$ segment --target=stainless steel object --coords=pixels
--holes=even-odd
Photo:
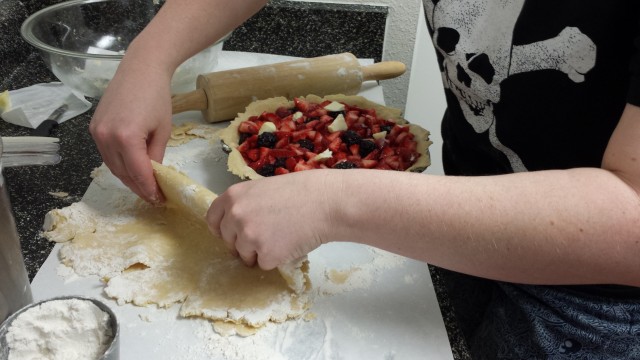
[[[92,298],[77,296],[63,296],[49,299],[23,307],[8,318],[4,323],[0,323],[0,360],[7,360],[9,357],[9,348],[8,350],[6,335],[9,330],[11,323],[23,313],[28,310],[49,301],[74,299],[90,301],[103,311],[109,315],[109,323],[112,333],[112,338],[108,347],[99,359],[102,360],[119,360],[119,326],[116,315],[107,305],[102,302]]]
[[[54,164],[60,161],[60,157],[57,153],[59,148],[58,139],[42,137],[0,137],[0,324],[14,312],[33,301],[30,285],[21,249],[19,237],[16,228],[6,184],[3,175],[3,168],[7,166],[36,165],[45,165]]]
[[[0,138],[0,160],[3,168],[33,165],[53,165],[59,163],[61,159],[60,155],[57,153],[60,147],[58,138],[29,136],[24,136],[20,137],[6,137]]]
[[[30,285],[21,250],[20,242],[17,232],[6,185],[2,172],[2,140],[0,137],[0,275],[0,318],[0,323],[17,310],[33,301]]]

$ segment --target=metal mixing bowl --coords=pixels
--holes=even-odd
[[[95,98],[100,98],[116,70],[128,46],[135,37],[149,22],[155,15],[165,1],[151,0],[72,0],[53,5],[37,12],[27,18],[21,26],[21,34],[24,39],[39,50],[47,66],[60,81],[84,95]],[[200,52],[180,65],[173,76],[171,87],[173,94],[194,90],[197,74],[211,72],[217,63],[217,59],[222,47],[222,39],[212,46]]]
[[[57,300],[66,300],[73,299],[89,301],[91,302],[103,311],[109,316],[109,324],[113,336],[108,347],[99,359],[102,360],[119,360],[119,325],[115,313],[107,305],[100,301],[92,298],[77,296],[62,296],[49,299],[28,305],[19,310],[0,324],[0,360],[7,360],[9,357],[9,350],[6,337],[10,327],[13,321],[25,312],[46,302]]]

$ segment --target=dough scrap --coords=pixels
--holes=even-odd
[[[60,251],[61,261],[83,276],[96,275],[104,280],[106,294],[121,303],[131,303],[141,306],[156,304],[160,307],[168,307],[181,302],[180,315],[186,317],[195,316],[246,327],[259,328],[270,322],[280,322],[301,316],[310,307],[308,268],[306,257],[279,270],[268,271],[247,267],[231,255],[221,239],[211,235],[203,218],[215,194],[191,181],[187,176],[165,166],[154,164],[159,183],[177,189],[184,187],[191,189],[181,194],[187,197],[180,200],[168,195],[168,206],[159,208],[151,206],[125,192],[108,170],[97,171],[90,192],[95,196],[85,196],[82,201],[65,208],[53,210],[47,214],[43,233],[48,239],[61,242],[66,241]],[[200,202],[193,207],[196,216],[183,208],[182,203],[195,200]]]
[[[172,125],[172,131],[169,139],[167,145],[169,147],[176,147],[186,143],[196,138],[210,138],[217,130],[209,126],[204,125],[193,122],[186,122],[179,125]]]

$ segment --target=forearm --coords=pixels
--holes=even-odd
[[[640,252],[640,205],[637,194],[624,182],[610,172],[600,169],[575,169],[562,171],[545,171],[486,177],[448,177],[382,172],[372,176],[353,171],[344,173],[344,189],[359,189],[349,202],[337,204],[340,212],[335,238],[364,243],[454,270],[479,276],[513,282],[555,284],[605,283],[640,284],[640,263],[637,259]],[[374,208],[380,211],[361,211]],[[341,198],[349,198],[343,192]]]
[[[123,63],[127,64],[132,63],[155,67],[162,71],[172,73],[184,61],[199,51],[212,44],[241,24],[266,4],[267,0],[192,0],[186,1],[168,0],[149,24],[134,41],[128,50]]]

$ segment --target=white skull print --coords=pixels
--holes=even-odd
[[[534,43],[518,46],[513,46],[513,36],[517,21],[526,0],[435,0],[424,2],[427,16],[433,30],[433,41],[437,51],[443,56],[442,73],[444,85],[456,95],[466,119],[477,133],[487,132],[492,146],[503,153],[508,159],[514,172],[527,171],[522,159],[513,151],[501,143],[496,135],[496,120],[494,114],[494,105],[501,101],[501,83],[510,76],[518,73],[549,69],[563,72],[574,82],[584,82],[584,75],[594,67],[596,56],[596,45],[577,28],[566,27],[554,38]]]

